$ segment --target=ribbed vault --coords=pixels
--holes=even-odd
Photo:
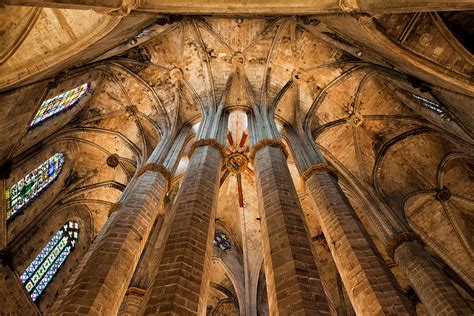
[[[186,131],[187,144],[170,170],[176,170],[168,198],[177,191],[187,167],[187,156],[200,122],[219,106],[229,111],[239,110],[241,121],[230,119],[229,129],[235,140],[249,128],[242,115],[262,108],[272,114],[280,127],[308,137],[343,179],[348,188],[353,188],[351,200],[376,201],[374,209],[389,216],[419,234],[433,254],[441,258],[470,286],[474,284],[472,267],[474,207],[473,173],[472,104],[472,56],[448,30],[438,13],[380,14],[368,21],[363,17],[350,28],[351,17],[342,14],[332,21],[327,17],[228,17],[190,16],[174,18],[158,26],[145,23],[151,16],[138,17],[127,32],[136,35],[125,42],[117,35],[117,44],[109,49],[95,44],[119,24],[122,18],[85,10],[9,7],[0,15],[21,17],[16,24],[10,17],[1,25],[3,46],[0,51],[0,88],[4,88],[61,65],[90,46],[97,58],[48,81],[41,81],[0,95],[6,119],[0,125],[5,134],[0,136],[0,162],[11,166],[7,187],[57,151],[66,155],[64,170],[50,188],[8,225],[8,242],[13,250],[28,258],[28,238],[51,217],[74,213],[87,233],[83,243],[88,244],[105,223],[121,194],[158,145],[168,142],[182,131]],[[216,225],[230,237],[234,246],[228,254],[214,253],[211,299],[209,305],[213,313],[231,314],[243,309],[243,272],[249,264],[252,268],[252,290],[256,297],[262,262],[259,213],[253,169],[250,165],[241,176],[244,207],[238,207],[238,175],[231,175],[221,182]],[[83,82],[90,82],[92,89],[75,107],[32,129],[26,127],[42,101]],[[291,154],[288,161],[295,185],[301,197],[313,240],[324,261],[332,260],[322,241],[319,224],[311,213],[313,208],[301,186],[295,158]],[[429,109],[412,94],[443,104],[449,115],[441,116]],[[394,45],[407,57],[396,63],[382,43]],[[333,286],[337,281],[335,266],[326,269]],[[51,294],[39,308],[46,311],[55,299]],[[442,82],[452,91],[425,83]],[[13,262],[17,270],[24,268],[23,260]],[[343,290],[337,304],[345,306]],[[360,204],[356,210],[369,218]],[[136,25],[148,24],[147,33]],[[413,80],[413,75],[419,75],[425,82]],[[20,127],[13,133],[13,123]],[[370,38],[380,41],[368,44]],[[355,35],[362,29],[365,35]]]

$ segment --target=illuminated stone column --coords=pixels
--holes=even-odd
[[[472,315],[473,311],[456,290],[451,283],[438,267],[434,263],[418,240],[418,237],[413,233],[406,232],[396,235],[389,243],[387,249],[390,256],[393,256],[395,261],[403,273],[407,276],[420,299],[431,315]]]
[[[170,232],[164,248],[163,254],[159,261],[156,277],[145,295],[140,315],[191,315],[195,314],[204,315],[206,310],[207,290],[209,284],[209,269],[212,250],[212,240],[214,232],[214,223],[218,193],[221,168],[223,162],[224,150],[223,146],[214,139],[206,138],[195,142],[192,147],[187,171],[176,199],[174,207],[175,213]]]
[[[153,280],[156,270],[164,251],[164,244],[168,236],[174,216],[174,210],[170,204],[165,203],[163,214],[159,214],[155,221],[136,269],[126,294],[123,299],[118,315],[120,316],[127,315],[137,315],[146,292]],[[175,173],[191,131],[191,125],[184,125],[176,137],[170,150],[166,150],[165,155],[164,164],[171,174]],[[152,155],[151,159],[159,160],[158,155]],[[161,153],[157,149],[156,154]],[[168,192],[168,198],[170,193]]]
[[[316,216],[326,239],[329,248],[353,307],[357,315],[411,315],[415,313],[409,302],[402,292],[394,277],[376,249],[349,202],[339,186],[335,169],[328,165],[318,151],[306,140],[305,135],[300,136],[290,127],[286,127],[284,133],[287,138],[303,182],[315,204]]]
[[[303,217],[301,206],[286,161],[286,153],[281,142],[271,139],[263,139],[255,144],[252,150],[258,195],[262,218],[262,237],[264,253],[264,263],[270,311],[270,315],[329,315],[332,311],[324,290],[323,284],[315,262],[315,258]]]
[[[316,205],[317,217],[353,307],[357,315],[414,315],[415,312],[383,260],[377,252],[374,245],[339,186],[333,169],[325,164],[318,164],[312,166],[305,171],[302,176]]]
[[[148,163],[138,171],[137,178],[126,199],[119,206],[114,217],[102,239],[92,253],[86,259],[83,269],[79,274],[57,311],[56,315],[100,315],[105,313],[116,314],[129,283],[132,277],[144,246],[156,217],[161,211],[163,197],[166,191],[170,175],[163,166],[152,163]]]
[[[316,214],[347,292],[355,311],[359,315],[375,315],[382,314],[411,315],[415,312],[380,255],[338,183],[338,175],[335,169],[327,164],[321,154],[302,136],[298,135],[288,127],[284,133],[288,138],[304,183],[315,203],[317,210]],[[446,315],[451,314],[464,315],[469,309],[463,299],[429,257],[424,249],[418,243],[414,234],[406,231],[404,226],[374,207],[375,213],[371,208],[365,209],[372,224],[377,226],[380,239],[386,244],[388,255],[394,258],[401,270],[408,278],[423,303],[433,315]]]
[[[161,249],[160,245],[163,241],[159,239],[160,235],[163,235],[163,216],[159,216],[155,222],[154,226],[151,232],[129,287],[124,297],[117,316],[130,316],[138,315],[144,297],[147,289],[152,281],[151,276],[156,268],[153,264],[158,256]]]

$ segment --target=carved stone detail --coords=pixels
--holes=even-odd
[[[339,6],[343,11],[348,12],[355,12],[359,11],[359,7],[357,1],[355,0],[339,0]]]
[[[111,154],[107,159],[106,161],[107,165],[113,168],[116,168],[119,164],[119,156],[116,154]]]
[[[172,177],[168,170],[162,165],[155,163],[147,163],[141,167],[137,172],[137,178],[138,178],[146,172],[148,171],[157,172],[161,173],[165,178],[167,181],[167,191],[169,191],[171,187],[171,183]]]
[[[225,151],[224,146],[212,138],[205,138],[197,141],[193,143],[189,152],[189,157],[191,157],[197,147],[208,146],[212,147],[219,151],[222,157],[225,157]]]
[[[117,8],[113,9],[94,9],[97,13],[106,14],[112,16],[116,16],[123,17],[128,15],[133,9],[137,8],[140,4],[140,0],[123,0],[121,6]]]
[[[136,296],[141,298],[145,296],[146,291],[143,289],[135,287],[131,287],[127,289],[125,296],[130,296],[128,295]]]
[[[287,151],[283,142],[276,140],[268,138],[261,140],[255,144],[252,148],[250,155],[250,161],[253,163],[255,156],[257,151],[267,146],[278,148],[280,148],[283,152],[283,153],[287,159],[288,157],[288,151]]]
[[[302,173],[301,178],[301,189],[304,190],[306,181],[315,173],[320,172],[326,172],[337,178],[337,170],[333,167],[327,164],[321,163],[317,164],[312,165]]]
[[[443,187],[443,188],[437,191],[436,195],[436,199],[440,201],[447,201],[449,200],[451,196],[451,192],[445,187]]]

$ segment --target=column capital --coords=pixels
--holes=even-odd
[[[138,178],[148,171],[157,172],[161,173],[167,181],[167,190],[168,192],[171,186],[172,175],[170,173],[163,165],[151,162],[147,163],[140,168],[136,173],[137,177]]]
[[[226,157],[225,156],[225,150],[223,145],[221,144],[216,140],[212,138],[203,138],[193,143],[190,149],[189,156],[190,157],[191,157],[197,147],[208,146],[212,147],[217,150],[218,150],[221,155],[222,158]]]
[[[343,12],[356,12],[360,11],[360,8],[356,0],[339,0],[339,6]]]
[[[98,13],[105,14],[112,16],[116,16],[123,17],[129,15],[132,10],[137,8],[140,4],[141,0],[122,0],[122,2],[120,6],[116,8],[108,9],[110,8],[95,8],[94,11]]]
[[[393,259],[396,249],[405,242],[420,241],[420,237],[415,233],[411,232],[401,232],[403,233],[399,233],[391,238],[388,242],[386,246],[386,251],[389,257]]]
[[[301,174],[302,181],[306,182],[314,173],[322,172],[326,172],[332,175],[337,178],[337,170],[333,167],[328,164],[324,163],[319,163],[317,164],[313,164]]]
[[[130,296],[130,295],[139,297],[141,298],[145,296],[146,290],[139,288],[135,287],[132,287],[128,288],[125,294],[125,296]]]
[[[257,151],[263,148],[268,146],[272,147],[279,148],[281,149],[286,158],[288,158],[288,152],[286,148],[286,147],[282,141],[276,140],[270,138],[266,138],[259,141],[253,146],[249,157],[250,157],[250,161],[253,163]]]
[[[337,179],[338,178],[337,171],[336,169],[328,164],[322,163],[317,163],[319,164],[314,164],[307,168],[301,175],[301,189],[304,190],[305,184],[308,179],[315,173],[326,172],[333,176]]]

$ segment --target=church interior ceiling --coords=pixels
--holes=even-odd
[[[38,249],[61,224],[72,218],[81,226],[77,247],[63,269],[72,269],[86,252],[86,247],[106,224],[111,209],[160,141],[192,125],[184,149],[176,166],[167,202],[171,205],[187,169],[188,155],[203,116],[220,103],[229,113],[226,160],[219,192],[216,227],[229,241],[231,250],[214,249],[209,310],[214,315],[236,315],[241,308],[244,273],[252,273],[260,282],[252,285],[256,295],[264,296],[261,284],[262,263],[259,208],[253,167],[249,158],[251,143],[246,113],[258,107],[273,114],[288,149],[290,140],[283,131],[290,129],[311,139],[327,161],[337,169],[344,191],[375,243],[379,245],[372,215],[379,212],[419,234],[431,254],[459,276],[456,284],[460,289],[473,288],[474,179],[473,98],[472,11],[399,13],[377,13],[371,16],[350,14],[300,16],[270,15],[160,15],[144,12],[120,16],[105,14],[91,10],[8,6],[0,9],[0,72],[0,166],[10,172],[4,186],[9,188],[57,152],[64,155],[62,170],[47,188],[8,222],[6,228],[9,248],[14,254],[13,265],[19,274],[28,266]],[[315,208],[301,182],[293,151],[289,150],[288,163],[314,245],[324,265],[324,270],[339,308],[350,312],[349,300],[338,289],[337,272],[316,218],[312,214]],[[71,107],[30,126],[42,102],[88,82],[87,90]],[[39,303],[40,310],[45,312],[53,305],[55,293],[68,278],[60,273]],[[244,261],[251,262],[252,271],[244,271]],[[400,277],[401,287],[408,287],[407,281]],[[391,260],[380,246],[385,261]]]

